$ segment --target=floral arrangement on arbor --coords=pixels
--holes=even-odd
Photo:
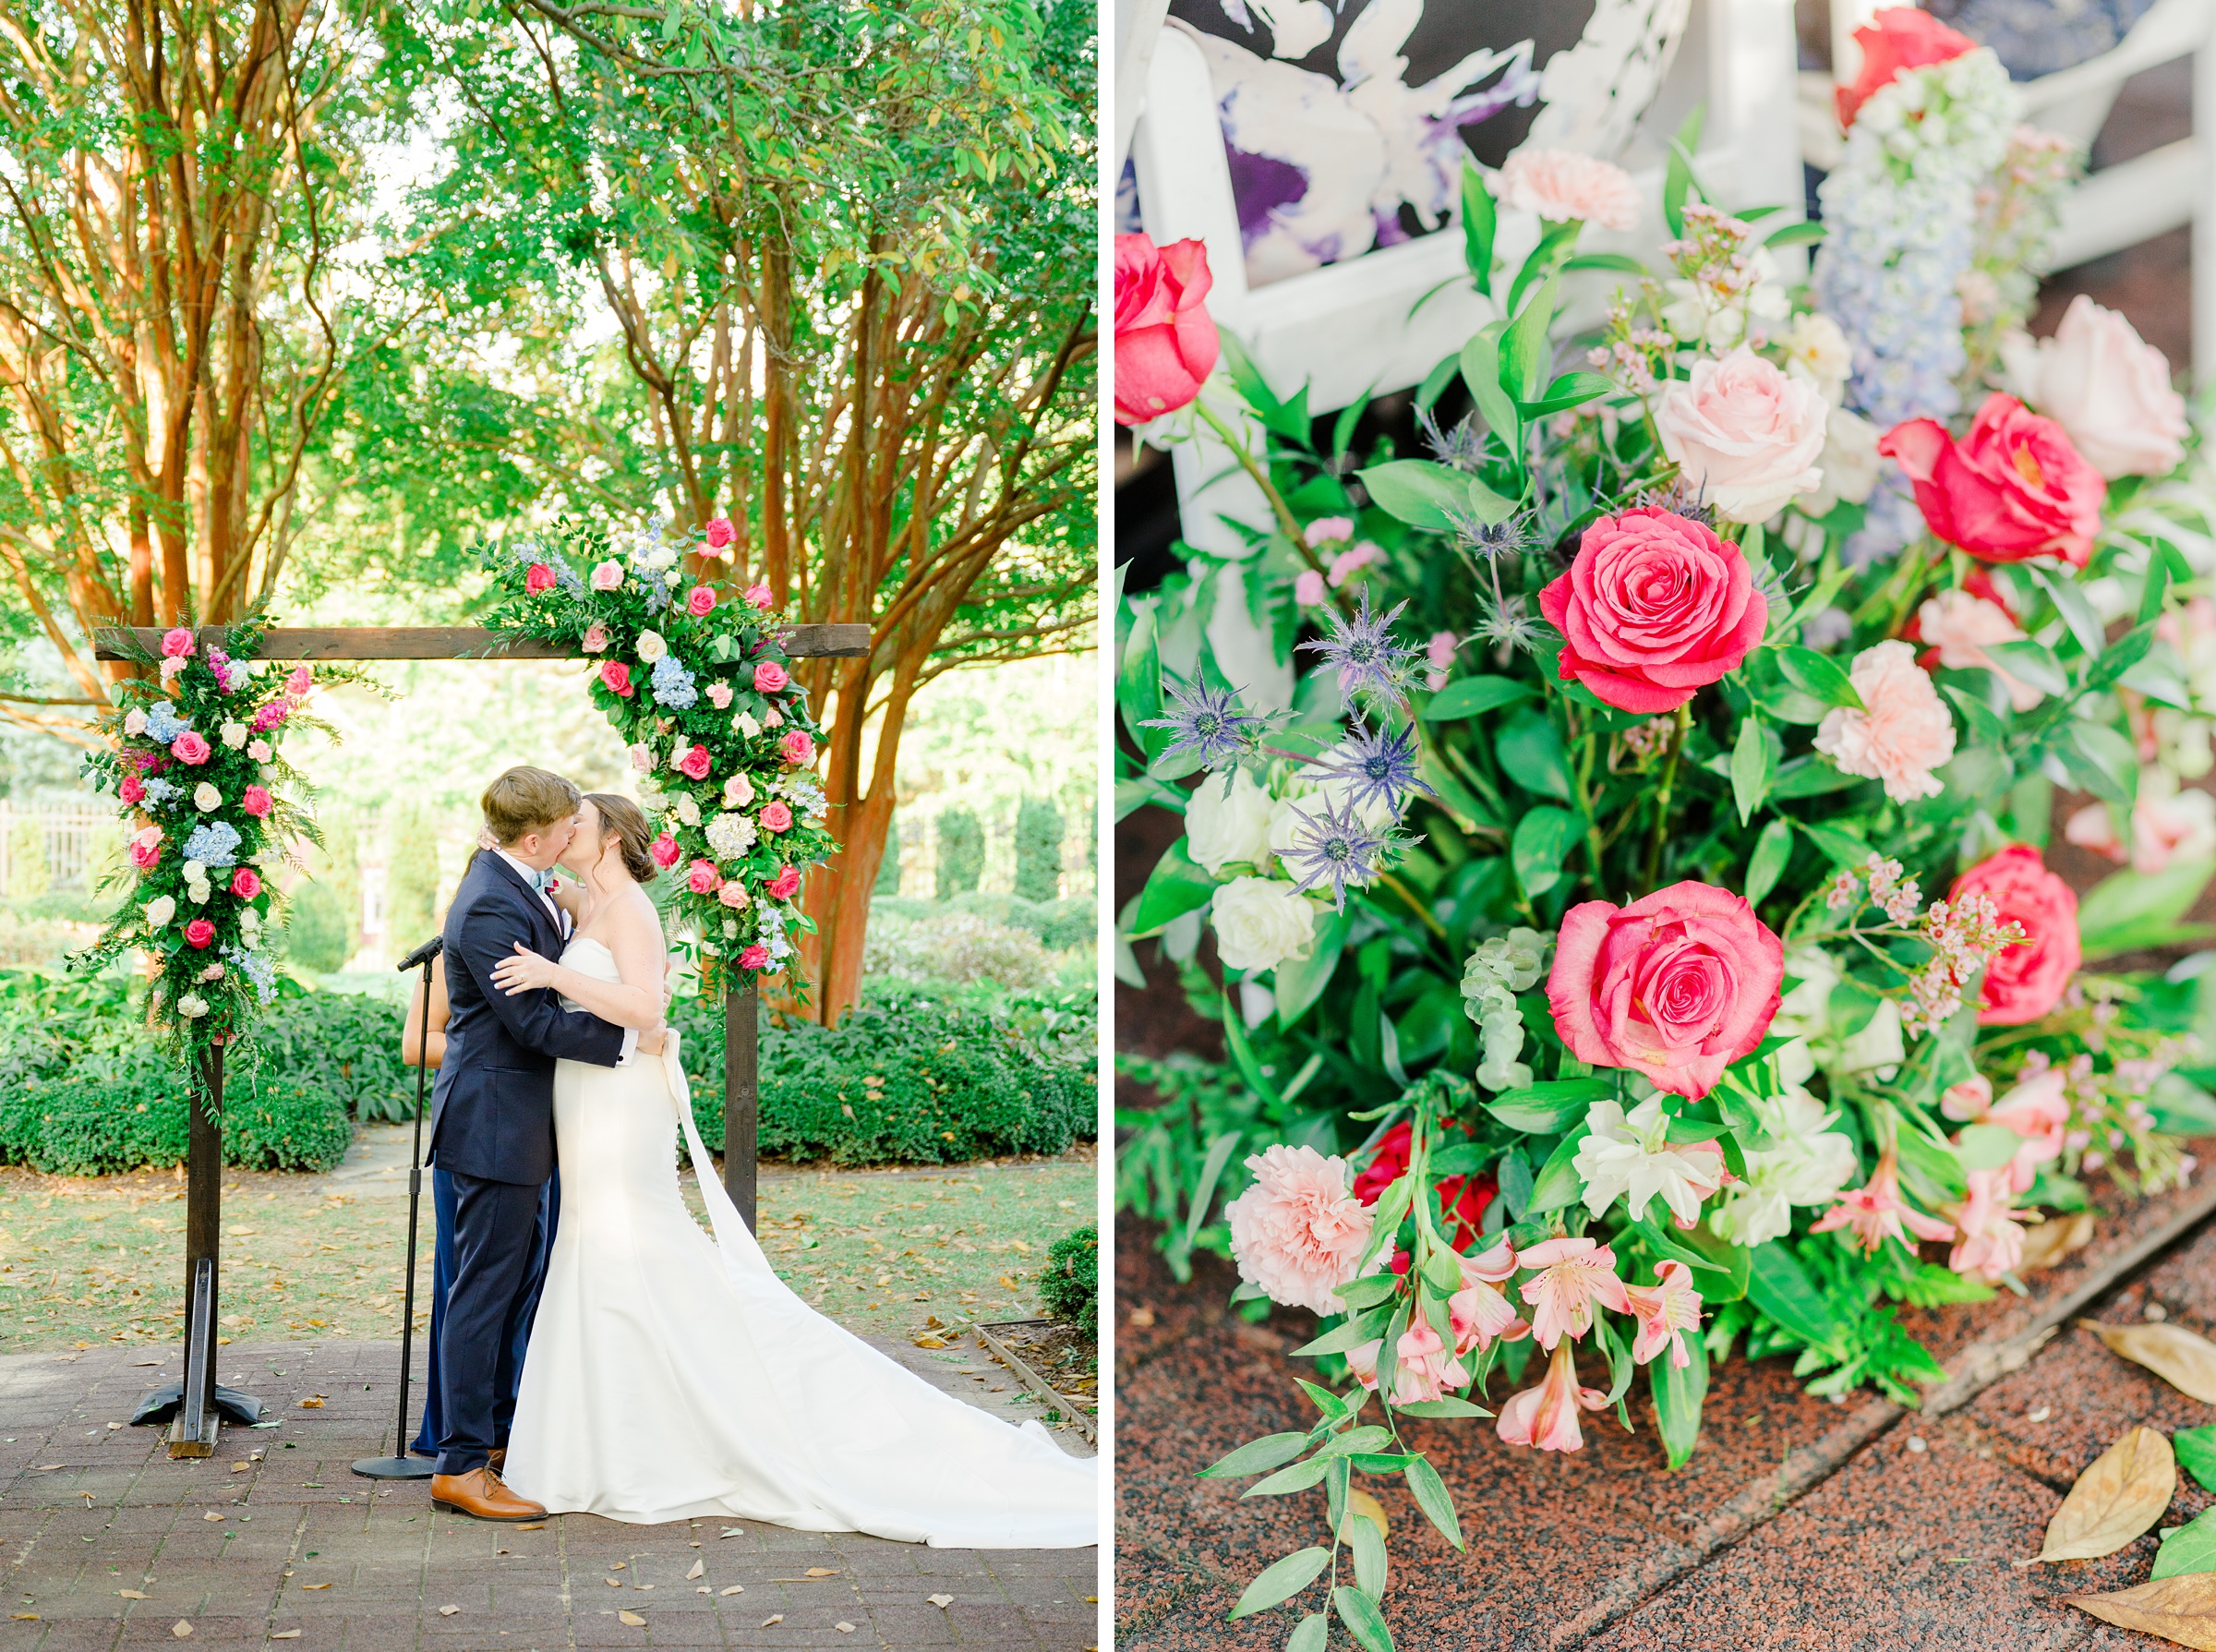
[[[298,839],[319,841],[311,818],[295,801],[304,779],[280,754],[283,734],[297,726],[325,728],[301,710],[317,685],[355,680],[358,672],[331,666],[259,666],[254,660],[268,625],[259,616],[213,633],[181,625],[164,633],[158,652],[140,659],[148,673],[124,681],[99,726],[112,743],[85,759],[85,771],[102,790],[114,791],[127,828],[126,863],[102,888],[127,880],[133,889],[94,944],[70,959],[74,968],[97,969],[135,948],[152,959],[149,1018],[190,1070],[199,1073],[211,1050],[237,1043],[276,992],[277,969],[269,953],[270,929],[283,902],[273,880]]]
[[[508,635],[579,647],[591,658],[591,698],[629,743],[644,812],[660,828],[651,852],[683,886],[680,903],[708,992],[786,971],[795,931],[814,929],[799,904],[805,871],[832,856],[827,802],[815,771],[823,732],[790,669],[768,587],[758,584],[735,594],[714,582],[712,563],[729,558],[736,535],[728,520],[717,519],[682,538],[661,527],[613,535],[567,521],[530,542],[484,553],[500,596],[486,622]],[[703,571],[687,573],[689,556]]]
[[[1319,1652],[1336,1615],[1363,1647],[1388,1647],[1379,1528],[1344,1516],[1357,1474],[1398,1475],[1449,1542],[1463,1542],[1452,1500],[1403,1419],[1483,1418],[1511,1445],[1570,1452],[1643,1381],[1669,1465],[1693,1452],[1712,1360],[1788,1353],[1814,1393],[1872,1384],[1906,1405],[1942,1372],[1893,1311],[1981,1298],[2058,1257],[2084,1223],[2041,1221],[2180,1183],[2195,1166],[2182,1139],[2216,1132],[2197,953],[2164,974],[2102,974],[2089,962],[2199,938],[2181,919],[2216,870],[2216,799],[2184,783],[2211,769],[2216,558],[2198,445],[2165,362],[2120,318],[2079,298],[2052,341],[2024,335],[2029,259],[2072,158],[2003,122],[1998,63],[1920,12],[1885,12],[1872,29],[1823,227],[1704,201],[1681,137],[1663,185],[1661,263],[1577,251],[1584,223],[1627,221],[1628,175],[1587,157],[1527,155],[1463,177],[1467,277],[1498,318],[1443,354],[1416,396],[1428,457],[1348,452],[1362,404],[1320,428],[1207,319],[1204,249],[1118,239],[1117,417],[1153,442],[1224,434],[1271,508],[1239,557],[1207,557],[1119,613],[1120,807],[1175,810],[1186,826],[1120,921],[1125,940],[1156,937],[1198,1011],[1222,1022],[1229,1061],[1124,1062],[1165,1104],[1124,1112],[1118,1202],[1159,1221],[1174,1268],[1205,1247],[1235,1260],[1247,1313],[1295,1306],[1321,1317],[1312,1428],[1254,1440],[1203,1473],[1261,1478],[1248,1495],[1325,1489],[1331,1535],[1265,1570],[1234,1616],[1327,1591],[1292,1644]],[[2129,864],[2079,900],[2044,862],[2058,788],[2087,794],[2065,835]],[[1277,657],[1237,681],[1209,641],[1235,599]],[[1434,412],[1457,381],[1473,412],[1449,427]]]

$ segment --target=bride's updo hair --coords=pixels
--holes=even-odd
[[[652,836],[644,814],[633,801],[616,794],[588,794],[584,800],[594,804],[599,814],[604,833],[612,833],[618,840],[623,863],[632,879],[643,885],[651,882],[661,871],[649,851]]]

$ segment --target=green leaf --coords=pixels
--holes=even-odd
[[[1837,1332],[1821,1292],[1815,1287],[1785,1241],[1774,1240],[1751,1248],[1749,1259],[1748,1300],[1776,1325],[1811,1345],[1828,1350],[1835,1349]]]
[[[1723,1275],[1712,1273],[1703,1278],[1699,1289],[1705,1304],[1741,1300],[1746,1295],[1749,1274],[1748,1249],[1716,1234],[1704,1223],[1692,1229],[1674,1236],[1689,1248],[1701,1252]]]
[[[1475,402],[1489,430],[1496,432],[1520,464],[1521,419],[1512,396],[1503,388],[1499,342],[1504,324],[1496,321],[1466,340],[1461,354],[1461,370]]]
[[[2142,874],[2127,869],[2111,874],[2080,899],[2078,918],[2081,947],[2086,959],[2099,959],[2127,948],[2145,929],[2174,924],[2186,916],[2216,872],[2216,861],[2199,859],[2174,862],[2159,873]]]
[[[1572,778],[1560,737],[1550,719],[1535,712],[1528,712],[1512,719],[1495,735],[1494,751],[1502,769],[1526,791],[1568,802],[1572,795]]]
[[[1539,400],[1519,407],[1527,420],[1568,410],[1600,397],[1615,393],[1617,387],[1614,381],[1603,375],[1584,369],[1579,369],[1560,376],[1550,383]]]
[[[1458,1397],[1449,1396],[1434,1401],[1413,1402],[1393,1407],[1398,1414],[1431,1418],[1471,1417],[1488,1417],[1494,1413]]]
[[[1130,935],[1134,939],[1154,935],[1173,920],[1210,904],[1218,885],[1214,876],[1190,859],[1186,839],[1181,837],[1166,850],[1150,874],[1134,911]]]
[[[1246,1442],[1209,1466],[1198,1472],[1200,1477],[1237,1477],[1275,1469],[1301,1455],[1307,1448],[1307,1435],[1301,1432],[1284,1432],[1267,1435]]]
[[[2059,574],[2032,561],[2018,564],[2045,591],[2088,657],[2097,660],[2105,646],[2105,629],[2078,585],[2067,574]]]
[[[2161,1541],[2150,1578],[2158,1579],[2184,1574],[2216,1572],[2216,1507],[2205,1511],[2183,1526],[2173,1531]]]
[[[2216,1135],[2216,1099],[2200,1086],[2174,1071],[2161,1078],[2148,1102],[2156,1129],[2172,1135],[2188,1137]],[[2210,1489],[2216,1489],[2216,1478],[2210,1481]]]
[[[1242,1010],[1234,1000],[1231,983],[1226,982],[1222,992],[1221,1007],[1226,1042],[1241,1077],[1250,1091],[1271,1107],[1283,1105],[1277,1091],[1263,1072],[1248,1040]]]
[[[1744,890],[1745,898],[1752,905],[1758,905],[1775,886],[1788,863],[1791,849],[1793,826],[1789,819],[1779,817],[1770,821],[1758,838],[1749,863]]]
[[[2107,801],[2128,808],[2135,802],[2138,776],[2137,754],[2132,743],[2108,726],[2081,719],[2069,724],[2065,739],[2056,742],[2054,750],[2071,774],[2088,790]]]
[[[1526,1216],[1541,1216],[1576,1202],[1583,1196],[1584,1185],[1572,1163],[1586,1133],[1581,1125],[1560,1143],[1535,1180]]]
[[[1502,339],[1501,388],[1519,404],[1538,400],[1550,354],[1547,333],[1555,313],[1560,277],[1549,276],[1516,317]]]
[[[1311,1488],[1319,1482],[1333,1464],[1330,1457],[1317,1456],[1275,1473],[1251,1486],[1243,1493],[1243,1497],[1283,1495]]]
[[[1554,887],[1562,876],[1562,862],[1584,831],[1583,817],[1548,804],[1530,809],[1517,823],[1511,842],[1511,862],[1520,885],[1528,896],[1536,897]]]
[[[1404,459],[1372,466],[1356,473],[1376,504],[1397,520],[1433,532],[1451,532],[1458,514],[1466,520],[1469,512],[1468,478],[1450,466],[1424,460]]]
[[[1749,823],[1754,812],[1759,809],[1768,790],[1769,749],[1760,720],[1750,716],[1741,721],[1730,764],[1732,789],[1741,825]]]
[[[1204,1225],[1218,1180],[1242,1139],[1240,1130],[1222,1131],[1211,1140],[1193,1195],[1185,1233],[1185,1243],[1188,1252],[1196,1242],[1200,1229]]]
[[[1865,709],[1847,670],[1829,657],[1800,645],[1788,645],[1774,650],[1781,674],[1800,688],[1829,705]]]
[[[1333,1590],[1333,1603],[1340,1617],[1365,1652],[1394,1652],[1390,1632],[1377,1604],[1359,1589],[1343,1585]]]
[[[1814,244],[1823,241],[1826,229],[1822,223],[1803,221],[1782,226],[1766,236],[1764,245],[1773,247]]]
[[[1776,799],[1796,799],[1846,790],[1862,783],[1862,778],[1844,774],[1820,756],[1805,756],[1789,760],[1776,770],[1771,785],[1770,797]]]
[[[1577,254],[1564,261],[1561,267],[1564,271],[1608,271],[1644,276],[1647,272],[1646,266],[1640,260],[1628,255],[1616,252],[1593,252]]]
[[[1657,1354],[1648,1365],[1651,1393],[1656,1405],[1658,1430],[1665,1447],[1668,1468],[1675,1470],[1691,1457],[1697,1442],[1708,1376],[1705,1344],[1697,1332],[1682,1332],[1682,1343],[1691,1357],[1686,1368],[1678,1369],[1668,1350]]]
[[[1292,1351],[1296,1357],[1318,1357],[1328,1354],[1342,1353],[1379,1336],[1389,1315],[1388,1311],[1381,1304],[1352,1316],[1335,1327]]]
[[[1280,1030],[1290,1030],[1319,997],[1331,978],[1355,920],[1355,907],[1326,913],[1319,922],[1307,957],[1285,959],[1277,965],[1272,980]]]
[[[1328,1637],[1328,1617],[1319,1612],[1306,1615],[1287,1641],[1286,1652],[1326,1652]]]
[[[1133,621],[1118,663],[1116,699],[1127,730],[1150,766],[1174,740],[1174,730],[1141,727],[1146,721],[1162,717],[1162,705],[1154,604],[1150,601],[1132,605]]]
[[[1379,1425],[1364,1425],[1332,1435],[1319,1449],[1319,1455],[1326,1458],[1378,1451],[1389,1446],[1393,1441],[1391,1429]]]
[[[1458,720],[1531,697],[1532,690],[1526,685],[1510,678],[1494,675],[1480,675],[1453,680],[1427,701],[1420,714],[1421,721],[1433,722]]]
[[[2050,695],[2061,696],[2068,693],[2068,676],[2052,652],[2041,644],[2028,639],[1986,645],[1985,652],[2009,674]]]
[[[1436,363],[1421,382],[1415,394],[1415,404],[1418,409],[1427,411],[1435,403],[1457,370],[1459,363],[1457,356],[1451,354]]]
[[[1406,1466],[1405,1476],[1409,1488],[1418,1505],[1443,1537],[1458,1550],[1465,1550],[1465,1542],[1451,1495],[1437,1472],[1427,1459],[1419,1456]]]
[[[1980,1123],[1967,1126],[1956,1139],[1956,1154],[1965,1171],[1992,1170],[2009,1163],[2024,1141],[2023,1138],[2005,1126]]]
[[[1387,1586],[1388,1571],[1385,1539],[1373,1521],[1356,1513],[1345,1522],[1344,1537],[1352,1552],[1356,1586],[1373,1599],[1380,1598]]]
[[[1386,1301],[1396,1296],[1399,1286],[1398,1276],[1389,1273],[1379,1273],[1351,1280],[1334,1293],[1351,1308],[1367,1308]],[[1382,1220],[1383,1211],[1381,1206],[1379,1218]],[[1399,1224],[1397,1215],[1393,1224]]]
[[[1584,1118],[1592,1103],[1611,1098],[1616,1092],[1612,1082],[1594,1077],[1540,1082],[1524,1088],[1503,1092],[1493,1102],[1486,1104],[1486,1110],[1509,1127],[1527,1134],[1554,1136]]]
[[[1801,832],[1836,865],[1851,868],[1862,866],[1872,851],[1867,841],[1845,832],[1802,821],[1796,823]]]
[[[1671,139],[1662,199],[1665,221],[1673,238],[1683,236],[1683,206],[1688,194],[1695,189],[1691,159],[1698,145],[1704,112],[1704,106],[1696,104]]]
[[[1500,1159],[1496,1172],[1499,1192],[1511,1220],[1522,1221],[1527,1212],[1534,1187],[1534,1177],[1528,1161],[1519,1147],[1511,1147]]]
[[[1281,1604],[1302,1591],[1321,1575],[1331,1562],[1331,1550],[1321,1545],[1295,1551],[1268,1567],[1250,1584],[1228,1616],[1233,1621]]]
[[[1465,263],[1480,294],[1489,295],[1492,253],[1497,232],[1497,210],[1475,161],[1464,155],[1461,185]]]
[[[2173,1435],[2171,1442],[2176,1460],[2204,1489],[2216,1491],[2216,1424],[2178,1430]]]
[[[1680,1242],[1678,1238],[1661,1228],[1654,1218],[1654,1212],[1667,1209],[1656,1201],[1647,1207],[1649,1215],[1633,1222],[1632,1227],[1650,1249],[1662,1259],[1677,1260],[1689,1268],[1706,1272],[1729,1273],[1728,1265],[1713,1260],[1704,1253]]]

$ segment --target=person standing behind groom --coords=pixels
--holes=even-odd
[[[565,1011],[551,990],[509,995],[492,985],[492,971],[522,944],[548,957],[560,955],[569,924],[544,887],[547,874],[572,840],[582,799],[574,784],[544,769],[519,766],[496,778],[482,797],[483,814],[497,847],[476,857],[451,905],[443,933],[450,1018],[435,1092],[429,1162],[451,1175],[454,1188],[454,1274],[447,1296],[440,1359],[441,1437],[430,1489],[435,1506],[495,1521],[544,1519],[545,1510],[508,1490],[495,1464],[501,1398],[513,1393],[515,1348],[538,1281],[540,1191],[554,1167],[553,1076],[557,1057],[611,1068],[661,1049],[660,1029],[643,1036],[586,1013]]]

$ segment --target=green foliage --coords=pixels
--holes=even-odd
[[[175,1164],[184,1159],[188,1137],[188,1102],[182,1077],[173,1073],[155,1082],[118,1083],[98,1078],[75,1076],[0,1092],[0,1158],[48,1174],[90,1176]],[[225,1164],[241,1168],[325,1172],[343,1161],[352,1135],[343,1103],[319,1086],[251,1075],[238,1086],[227,1085],[222,1121]]]
[[[283,935],[286,955],[298,967],[320,973],[342,970],[349,955],[347,924],[337,897],[328,885],[313,880],[303,882],[294,892]]]
[[[45,856],[43,832],[38,817],[26,815],[16,819],[10,834],[10,860],[6,896],[13,901],[33,900],[46,894],[52,886],[51,872]]]
[[[984,828],[974,813],[965,807],[944,809],[937,817],[936,898],[944,902],[959,894],[976,890],[982,873],[984,854]]]
[[[415,1069],[403,1065],[400,1053],[403,1006],[395,1000],[363,993],[311,992],[281,999],[267,1015],[257,1032],[257,1051],[261,1071],[320,1090],[335,1098],[349,1115],[365,1122],[399,1121],[412,1117],[417,1081]]]
[[[1039,1297],[1049,1314],[1072,1325],[1090,1338],[1097,1334],[1097,1306],[1101,1264],[1097,1226],[1090,1223],[1058,1238],[1049,1249],[1046,1261],[1039,1276]]]
[[[897,815],[888,825],[881,860],[872,890],[873,896],[898,896],[901,878],[900,849],[901,839],[898,819]]]
[[[1062,816],[1050,800],[1026,797],[1020,805],[1016,821],[1014,894],[1026,899],[1043,902],[1055,900],[1060,896],[1061,850],[1066,827]]]
[[[418,800],[409,799],[397,803],[388,818],[386,829],[387,880],[386,896],[386,933],[405,953],[431,935],[439,888],[438,819],[434,811]]]

